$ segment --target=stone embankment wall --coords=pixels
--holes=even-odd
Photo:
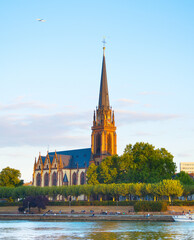
[[[174,221],[172,217],[173,216],[165,215],[149,215],[151,216],[143,215],[110,215],[90,214],[51,214],[47,215],[41,214],[0,214],[0,220],[21,220],[42,221],[159,221],[172,222]]]

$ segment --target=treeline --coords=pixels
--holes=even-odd
[[[61,196],[66,200],[71,197],[75,197],[78,201],[79,196],[83,195],[87,196],[88,202],[92,199],[96,199],[98,195],[99,200],[107,199],[111,199],[114,201],[119,199],[119,196],[123,196],[126,197],[126,200],[130,200],[131,196],[138,197],[143,200],[147,196],[154,200],[164,199],[164,197],[168,197],[170,202],[172,198],[183,196],[187,198],[188,195],[194,194],[194,186],[185,186],[181,185],[180,181],[176,180],[164,180],[156,184],[136,183],[108,184],[88,185],[84,185],[64,186],[42,187],[27,186],[23,186],[15,188],[11,187],[0,187],[0,198],[11,198],[15,200],[18,199],[23,199],[29,196],[46,196],[55,199],[59,196]]]
[[[153,145],[146,143],[141,142],[139,143],[132,145],[131,144],[127,145],[122,156],[115,155],[105,158],[97,167],[94,163],[90,165],[87,171],[87,184],[99,184],[124,183],[139,183],[137,182],[146,183],[157,183],[165,179],[171,179],[175,175],[176,167],[175,163],[173,161],[173,155],[164,148],[156,149]]]

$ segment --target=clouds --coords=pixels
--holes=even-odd
[[[116,110],[118,123],[122,125],[125,124],[137,122],[145,122],[149,121],[153,122],[158,121],[164,121],[178,118],[181,116],[174,114],[166,114],[156,113],[140,112],[124,110],[118,110],[120,109]]]
[[[83,141],[83,135],[85,138],[85,142],[90,142],[90,127],[92,124],[92,119],[90,115],[92,115],[92,110],[91,113],[87,112],[75,112],[66,112],[46,114],[26,114],[24,117],[20,114],[5,114],[0,120],[0,130],[1,134],[0,143],[0,147],[5,146],[12,146],[33,145],[33,146],[45,144],[58,144],[60,145],[65,143],[69,145],[77,143],[79,146],[79,142]],[[150,121],[164,121],[172,119],[178,118],[179,116],[171,114],[152,114],[144,112],[135,112],[123,110],[116,110],[116,116],[118,125],[126,125],[130,123],[134,123]]]
[[[4,114],[0,119],[0,131],[1,135],[0,142],[0,147],[7,146],[38,145],[46,144],[51,143],[60,145],[65,142],[67,143],[74,142],[79,139],[90,126],[87,118],[88,114],[86,113],[74,113],[70,112],[66,113],[62,112],[61,113],[39,114],[27,114],[23,115],[18,113],[16,114]],[[79,135],[75,138],[75,137],[76,135]]]
[[[3,111],[13,111],[23,109],[49,109],[55,106],[56,105],[48,105],[39,103],[35,101],[30,101],[32,102],[17,102],[9,104],[0,104],[0,110]]]
[[[0,114],[0,147],[11,146],[22,146],[26,145],[33,146],[49,145],[47,144],[56,145],[79,146],[87,143],[86,148],[90,143],[90,128],[92,124],[92,117],[93,111],[90,110],[82,112],[72,108],[65,108],[65,111],[56,111],[57,106],[45,104],[35,101],[27,101],[23,98],[19,98],[10,104],[0,104],[1,113]],[[125,125],[142,122],[152,122],[165,121],[178,118],[180,116],[173,114],[150,113],[143,111],[130,111],[125,109],[130,105],[139,104],[138,101],[123,98],[116,101],[124,108],[119,107],[115,110],[117,125]]]
[[[93,117],[86,112],[76,112],[74,108],[64,108],[68,111],[64,112],[59,110],[58,106],[51,104],[46,104],[32,100],[33,101],[28,101],[23,97],[18,97],[8,104],[0,104],[0,147],[11,146],[22,146],[26,145],[33,146],[38,146],[47,144],[58,145],[60,146],[65,144],[70,146],[72,142],[74,144],[82,140],[83,143],[86,140],[83,132],[88,130],[89,128],[89,119]]]

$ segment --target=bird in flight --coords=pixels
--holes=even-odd
[[[36,19],[36,20],[41,22],[45,22],[47,20],[41,19]]]

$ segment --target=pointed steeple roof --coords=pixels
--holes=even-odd
[[[110,105],[109,107],[109,98],[108,89],[107,76],[106,71],[105,54],[105,47],[103,47],[103,60],[102,65],[101,82],[100,87],[99,102],[98,107],[101,108],[109,109]]]

